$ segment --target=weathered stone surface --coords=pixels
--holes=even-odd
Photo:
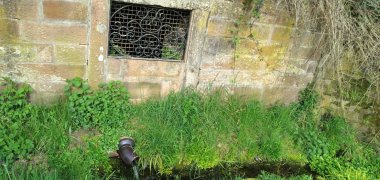
[[[53,60],[53,48],[51,45],[37,44],[24,44],[21,43],[17,44],[8,44],[0,45],[0,63],[8,63],[29,62],[43,62],[45,63],[54,61]]]
[[[123,77],[122,76],[123,60],[109,58],[108,60],[107,77],[107,81],[112,80],[122,80]]]
[[[189,86],[196,87],[199,81],[198,78],[199,73],[202,59],[202,55],[203,45],[206,38],[206,32],[209,18],[209,12],[204,10],[192,10],[192,16],[191,20],[197,23],[193,23],[193,25],[189,30],[191,33],[191,40],[188,47],[187,52],[186,61],[185,59],[186,64],[185,66],[186,68],[181,75],[180,79],[184,81],[184,86]]]
[[[90,21],[91,30],[89,40],[90,38],[89,47],[89,53],[87,71],[87,77],[91,86],[96,88],[98,84],[106,80],[105,67],[105,63],[104,58],[106,58],[107,54],[106,50],[108,46],[108,34],[96,27],[108,27],[108,19],[109,13],[107,8],[110,1],[92,1],[91,14],[91,23]]]
[[[233,55],[219,55],[219,54],[215,56],[214,61],[213,67],[217,69],[233,69],[235,64],[234,61],[235,60]]]
[[[307,66],[307,73],[314,73],[318,65],[318,62],[316,61],[308,61]]]
[[[78,2],[62,1],[58,1],[44,0],[43,5],[43,7],[44,17],[51,20],[65,20],[76,21],[85,22],[87,18],[87,4],[85,4]]]
[[[86,46],[71,46],[65,45],[67,46],[61,45],[57,45],[55,46],[56,58],[56,62],[68,64],[71,64],[84,65],[86,61]]]
[[[268,87],[264,89],[262,99],[264,103],[268,104],[272,104],[276,102],[280,102],[283,103],[288,104],[297,100],[298,96],[298,92],[303,89],[302,88],[294,87],[286,87],[279,86],[281,87]]]
[[[44,64],[17,64],[15,67],[16,75],[17,73],[17,78],[23,81],[37,81],[41,82],[58,81],[64,81],[67,79],[73,78],[75,77],[79,77],[83,78],[84,76],[84,66],[82,65],[66,65]]]
[[[236,54],[241,55],[252,55],[258,54],[258,43],[255,41],[251,39],[242,39],[237,45],[236,50]]]
[[[274,70],[275,69],[280,70],[277,68],[283,68],[285,67],[284,63],[284,59],[287,48],[286,46],[283,46],[279,44],[273,44],[275,45],[264,46],[260,46],[259,48],[260,52],[259,53],[260,59],[265,61],[267,65],[268,69]]]
[[[67,25],[47,24],[41,23],[23,22],[21,26],[21,37],[26,40],[30,41],[41,42],[49,42],[53,43],[58,42],[78,44],[86,44],[87,38],[87,29],[85,25]]]
[[[299,44],[299,45],[305,47],[311,47],[320,46],[323,42],[323,38],[324,38],[322,34],[318,33],[316,33],[307,31],[305,32],[299,32],[295,34],[298,35],[294,37],[294,40],[300,43]]]
[[[234,47],[233,49],[232,40],[229,38],[213,37],[207,37],[206,39],[204,48],[202,56],[202,63],[201,68],[215,67],[224,68],[231,68],[233,63]]]
[[[0,76],[7,76],[7,74],[5,70],[6,69],[6,65],[1,63],[0,64]]]
[[[174,82],[169,80],[166,80],[161,82],[161,94],[159,95],[164,96],[165,96],[169,94],[170,92],[174,92],[179,91],[180,87],[179,85],[178,87],[178,84]]]
[[[207,29],[207,35],[210,36],[215,36],[228,37],[232,37],[231,28],[235,27],[233,22],[228,20],[214,19],[210,19]]]
[[[214,37],[210,36],[212,37],[206,37],[205,43],[203,51],[207,53],[212,54],[214,55],[218,53],[219,49],[219,44],[221,40],[221,38],[219,37]]]
[[[218,44],[218,48],[217,53],[218,55],[222,54],[223,55],[231,55],[233,54],[235,50],[232,39],[230,38],[219,38]]]
[[[178,77],[183,69],[184,71],[184,65],[186,65],[182,62],[178,62],[156,61],[134,60],[128,60],[127,63],[128,70],[127,71],[126,76],[143,76],[164,77]]]
[[[305,47],[293,47],[290,51],[290,56],[289,56],[290,58],[301,59],[314,59],[314,58],[315,53],[318,53],[315,48]]]
[[[137,83],[131,82],[127,82],[129,83],[125,83],[131,98],[132,99],[142,99],[150,97],[159,97],[161,94],[161,86],[160,84],[141,82]]]
[[[241,71],[229,70],[209,69],[204,69],[206,70],[201,70],[199,76],[199,83],[204,84],[225,85],[234,85],[232,84],[239,85],[249,85],[257,83],[255,81],[254,83],[253,73],[249,71]]]
[[[34,91],[30,96],[30,101],[34,104],[40,104],[44,105],[49,104],[56,103],[60,100],[61,100],[65,97],[63,91],[51,92],[43,92]]]
[[[262,23],[273,24],[284,26],[288,26],[289,27],[293,26],[295,19],[294,21],[294,17],[291,17],[287,10],[282,6],[284,6],[284,2],[278,4],[273,2],[274,1],[264,1],[264,5],[263,6],[260,10],[260,17],[258,20],[258,22]]]
[[[248,38],[252,40],[258,41],[267,40],[270,38],[270,32],[271,27],[268,25],[257,24],[257,23],[252,24],[252,27],[248,27],[250,26],[246,23],[242,25],[241,25],[239,29],[239,36],[241,37]]]
[[[1,19],[1,16],[0,18],[0,42],[13,42],[16,40],[19,35],[19,25],[18,21],[9,19]]]
[[[238,58],[236,58],[235,65],[236,69],[243,70],[247,70],[258,73],[263,73],[266,71],[267,65],[265,61],[261,61],[258,57],[248,56],[241,56]]]
[[[40,81],[37,79],[35,80],[33,80],[29,81],[30,84],[34,91],[39,92],[44,92],[59,93],[59,92],[63,93],[64,89],[64,87],[68,84],[64,81],[51,81],[43,82],[45,81]]]
[[[6,40],[6,44],[15,44],[19,47],[14,57],[5,56],[0,45],[0,74],[10,75],[18,80],[32,82],[34,88],[40,92],[58,92],[65,79],[79,76],[87,79],[94,88],[101,82],[113,80],[125,81],[134,99],[141,99],[151,96],[165,96],[172,90],[177,90],[185,86],[209,87],[210,83],[213,87],[226,87],[233,93],[243,96],[267,97],[269,102],[279,101],[287,102],[294,100],[300,88],[310,81],[315,70],[318,58],[315,54],[310,56],[310,51],[314,49],[316,39],[321,38],[318,34],[308,33],[300,34],[298,39],[292,39],[293,31],[291,27],[294,21],[285,10],[282,3],[276,4],[266,1],[261,11],[261,19],[242,19],[239,27],[235,27],[234,23],[242,12],[242,3],[228,0],[181,0],[122,0],[126,2],[151,5],[159,5],[184,9],[192,9],[192,20],[189,32],[189,40],[184,61],[178,62],[152,61],[129,59],[118,60],[107,57],[108,35],[109,0],[91,1],[92,6],[88,8],[89,0],[19,0],[15,1],[7,0],[0,1],[0,41]],[[235,49],[233,45],[233,35],[230,31],[237,28],[240,41]],[[20,46],[18,41],[29,41]],[[249,28],[248,22],[253,24]]]
[[[0,2],[0,19],[5,17],[13,19],[33,20],[37,20],[38,18],[38,0],[3,0],[1,1]]]
[[[272,35],[271,40],[276,42],[281,43],[285,45],[288,45],[290,41],[292,30],[291,28],[285,28],[279,27],[275,27]]]
[[[255,98],[256,100],[260,100],[264,97],[262,97],[264,90],[263,88],[253,87],[246,87],[242,86],[244,87],[233,87],[232,90],[233,93],[246,100],[248,99],[246,98]]]
[[[243,5],[241,4],[243,3],[229,1],[227,0],[219,0],[218,2],[214,2],[212,5],[210,13],[212,14],[209,14],[213,17],[215,17],[227,19],[234,19],[238,17],[241,14],[242,10],[241,8],[235,8]]]
[[[307,84],[312,81],[313,77],[314,77],[313,74],[309,73],[310,74],[302,75],[286,74],[281,78],[279,78],[279,81],[282,81],[283,85],[289,87],[295,87],[302,88],[306,87]]]

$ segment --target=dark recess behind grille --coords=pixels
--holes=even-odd
[[[111,3],[110,25],[109,36],[109,56],[128,56],[142,58],[164,59],[171,60],[179,60],[183,59],[187,41],[190,17],[191,11],[160,7],[158,6],[149,6],[113,1]]]

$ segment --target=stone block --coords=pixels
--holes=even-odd
[[[48,24],[40,23],[24,22],[21,26],[21,36],[24,40],[38,42],[48,42],[52,43],[57,42],[77,44],[87,44],[87,29],[85,25],[66,25]]]
[[[221,39],[220,37],[214,37],[210,36],[212,37],[206,37],[205,43],[203,51],[209,54],[214,54],[214,55],[218,53],[219,49],[219,46]]]
[[[128,82],[124,84],[126,84],[126,87],[130,95],[131,99],[142,99],[150,97],[159,97],[161,94],[161,84],[142,82]]]
[[[314,76],[313,75],[312,73],[307,73],[309,74],[302,75],[286,74],[278,80],[282,81],[283,85],[289,87],[293,87],[302,88],[306,87],[306,85],[312,81]]]
[[[89,26],[92,26],[91,30],[89,40],[90,40],[89,45],[89,52],[87,74],[88,79],[89,83],[92,87],[97,87],[98,84],[106,80],[105,65],[104,61],[98,61],[102,57],[106,57],[106,51],[108,44],[108,35],[106,30],[108,26],[109,12],[108,5],[110,1],[103,1],[105,0],[97,1],[91,1],[91,22],[89,22]],[[103,53],[101,50],[103,47]]]
[[[161,82],[161,96],[166,96],[171,92],[175,92],[180,90],[180,86],[176,83],[172,81],[168,80],[166,80]]]
[[[217,54],[228,55],[232,55],[234,53],[235,47],[234,49],[232,38],[220,38],[219,41],[218,45],[218,49]]]
[[[34,104],[46,105],[53,104],[59,102],[59,100],[61,100],[65,97],[63,92],[61,91],[59,92],[32,92],[30,96],[30,101]]]
[[[202,59],[200,68],[203,69],[207,68],[214,67],[215,60],[216,56],[215,54],[212,54],[208,52],[203,52],[202,55]]]
[[[21,44],[8,44],[0,45],[0,62],[6,63],[27,62],[40,62],[45,63],[52,62],[53,60],[53,48],[51,45],[35,44],[23,44],[19,43]]]
[[[122,80],[122,71],[121,71],[123,66],[123,62],[122,60],[109,58],[108,61],[107,78],[107,80]]]
[[[287,48],[282,45],[278,44],[273,44],[269,45],[261,45],[258,47],[260,50],[260,55],[264,57],[265,58],[273,57],[277,57],[281,55],[281,56],[285,55],[286,49]]]
[[[199,76],[199,83],[201,84],[205,84],[222,85],[220,86],[227,85],[250,85],[255,84],[253,77],[253,73],[249,71],[230,70],[212,69],[208,69],[204,70],[201,70]]]
[[[265,25],[254,23],[250,28],[248,24],[242,25],[239,31],[239,36],[240,36],[244,38],[248,38],[252,40],[259,41],[268,40],[270,35],[271,30],[270,32],[271,27],[269,25]]]
[[[232,92],[240,97],[242,97],[244,101],[245,100],[246,100],[254,98],[256,100],[261,100],[262,98],[264,88],[251,87],[247,87],[241,86],[243,87],[234,87],[232,88]]]
[[[285,45],[290,43],[291,33],[292,35],[292,30],[291,28],[279,27],[275,27],[273,33],[271,37],[271,41],[275,41],[275,42],[284,44]]]
[[[236,49],[236,54],[241,55],[253,55],[258,53],[258,43],[255,41],[251,39],[243,39],[237,44]]]
[[[257,22],[269,24],[273,24],[290,27],[294,25],[295,20],[286,9],[287,8],[283,7],[283,3],[277,4],[272,1],[264,1],[264,5],[263,6],[260,10],[260,17]]]
[[[141,76],[162,77],[179,77],[180,73],[185,70],[184,69],[185,65],[183,62],[177,62],[157,61],[135,60],[129,60],[128,59],[127,64],[126,76]]]
[[[85,66],[81,65],[66,65],[46,64],[16,64],[15,67],[16,74],[18,79],[25,81],[37,81],[41,82],[58,81],[65,81],[66,79],[70,79],[75,77],[79,77],[83,78],[84,76]]]
[[[0,19],[3,18],[19,19],[24,20],[37,20],[38,18],[38,0],[2,0],[0,4]]]
[[[299,59],[289,58],[285,57],[285,61],[284,61],[287,65],[288,66],[292,66],[292,67],[304,70],[306,70],[308,66],[308,60],[303,59]]]
[[[231,61],[230,60],[233,55],[234,51],[233,44],[232,46],[232,41],[230,38],[212,37],[207,37],[206,40],[205,45],[203,51],[201,64],[203,69],[204,68],[205,68],[217,66],[222,67],[231,65]]]
[[[294,29],[294,32],[292,37],[294,45],[297,46],[299,46],[309,48],[322,46],[324,41],[325,36],[323,34],[314,32],[307,31],[299,29]]]
[[[258,74],[264,73],[266,70],[267,65],[265,61],[261,61],[258,57],[250,56],[241,56],[238,58],[236,58],[235,64],[235,68],[241,70],[248,70],[254,72]]]
[[[307,73],[314,73],[318,65],[318,62],[316,61],[310,61],[306,64],[308,65],[306,71],[307,69]]]
[[[7,43],[16,41],[19,35],[19,25],[18,21],[9,19],[1,19],[1,16],[0,19],[0,42],[5,42]]]
[[[289,53],[290,53],[289,57],[291,58],[300,59],[314,59],[314,54],[317,53],[315,48],[305,47],[292,47]]]
[[[68,45],[57,45],[55,46],[56,58],[56,62],[66,64],[71,64],[84,65],[86,62],[86,46]]]
[[[88,10],[87,5],[79,2],[63,1],[57,1],[45,0],[43,3],[43,13],[45,18],[51,20],[65,20],[74,21],[85,22],[87,19],[87,14]]]
[[[1,63],[0,64],[0,76],[2,77],[3,76],[7,76],[6,71],[6,65]]]
[[[214,68],[219,69],[233,69],[234,67],[234,56],[232,55],[216,55],[214,61]]]
[[[232,37],[233,34],[231,32],[232,28],[234,28],[234,22],[230,21],[232,20],[228,20],[213,18],[215,19],[210,19],[208,24],[207,31],[207,35],[210,36],[215,36],[228,37]]]
[[[30,84],[34,91],[39,93],[44,92],[59,93],[63,93],[64,89],[64,87],[68,84],[64,81],[40,81],[38,79],[32,80],[28,81],[29,85]]]
[[[216,17],[228,19],[235,19],[242,13],[242,9],[241,5],[243,4],[239,3],[225,0],[220,0],[212,5],[210,15]]]
[[[264,89],[262,99],[265,104],[272,104],[278,102],[282,103],[289,104],[296,101],[298,98],[299,91],[303,89],[301,88],[293,87],[279,86],[277,87],[267,87]]]
[[[260,52],[259,53],[260,58],[259,59],[263,60],[266,62],[268,69],[276,69],[284,65],[283,59],[284,59],[286,51],[287,51],[287,47],[280,44],[274,44],[272,45],[264,46],[260,46],[259,49]]]

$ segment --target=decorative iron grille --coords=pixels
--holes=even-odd
[[[140,5],[121,2],[112,1],[111,6],[110,22],[109,41],[109,56],[128,56],[142,58],[148,58],[174,60],[179,60],[183,59],[187,40],[190,17],[190,11],[153,6]]]

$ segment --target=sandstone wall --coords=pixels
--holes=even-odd
[[[261,19],[245,19],[239,26],[237,35],[231,32],[239,15],[243,13],[242,3],[229,0],[123,0],[128,2],[169,7],[192,10],[190,33],[184,61],[174,62],[133,59],[118,59],[107,57],[108,43],[108,27],[110,0],[0,0],[0,76],[9,76],[18,81],[28,82],[35,90],[35,97],[49,97],[62,93],[65,79],[78,76],[87,79],[93,87],[100,82],[114,80],[119,80],[125,83],[134,99],[165,95],[171,90],[178,90],[186,86],[191,86],[201,89],[206,89],[222,87],[231,92],[243,95],[253,95],[270,103],[277,101],[288,103],[296,99],[298,91],[304,88],[306,84],[312,80],[318,57],[318,48],[313,46],[319,39],[321,34],[311,33],[298,34],[293,26],[294,20],[288,14],[281,3],[276,4],[266,0],[261,10]],[[239,38],[240,42],[234,47],[233,38]]]

